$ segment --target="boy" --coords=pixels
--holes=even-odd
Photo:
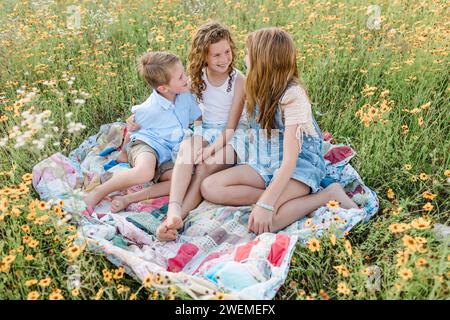
[[[124,172],[120,172],[104,183],[93,189],[84,199],[87,208],[84,212],[90,215],[97,204],[110,193],[125,189],[131,186],[149,181],[159,177],[165,169],[170,169],[168,164],[172,160],[172,156],[178,149],[190,124],[201,116],[201,112],[194,96],[190,93],[187,78],[182,64],[178,57],[173,54],[164,52],[148,52],[139,59],[139,71],[153,91],[149,98],[143,103],[132,108],[135,122],[142,128],[128,135],[125,142],[130,141],[127,145],[127,159],[132,168]],[[123,153],[119,156],[123,159]]]

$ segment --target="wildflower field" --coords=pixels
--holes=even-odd
[[[67,154],[89,136],[98,132],[100,125],[126,119],[132,106],[144,100],[150,93],[136,71],[136,58],[147,50],[169,50],[179,55],[186,65],[192,32],[204,22],[215,19],[228,25],[238,46],[237,67],[244,71],[244,41],[249,32],[265,26],[278,26],[291,33],[297,46],[300,75],[309,91],[315,116],[322,130],[332,133],[337,142],[351,145],[358,152],[352,163],[368,186],[379,194],[381,209],[369,223],[357,225],[343,240],[325,236],[296,249],[287,279],[275,299],[449,299],[450,251],[442,227],[449,224],[450,200],[449,80],[450,6],[447,1],[345,1],[202,1],[100,0],[96,1],[2,0],[0,4],[0,299],[160,299],[187,298],[174,289],[165,295],[152,289],[150,283],[138,283],[100,255],[73,245],[76,229],[58,203],[48,204],[39,200],[31,185],[31,170],[36,163],[56,152]]]

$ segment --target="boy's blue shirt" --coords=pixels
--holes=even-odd
[[[130,136],[131,141],[140,140],[152,147],[158,154],[158,166],[167,161],[174,160],[172,155],[176,153],[181,143],[190,124],[201,116],[201,111],[193,94],[189,92],[178,94],[175,99],[175,104],[161,95],[154,89],[149,98],[141,104],[132,107],[132,111],[135,115],[135,122],[142,126],[138,131],[132,132]]]

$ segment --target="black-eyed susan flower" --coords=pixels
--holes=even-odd
[[[350,290],[345,282],[339,282],[337,288],[337,292],[341,294],[346,295],[350,294]]]
[[[37,300],[40,296],[40,294],[36,291],[33,291],[29,292],[27,296],[27,300]]]
[[[387,192],[387,195],[388,199],[392,200],[393,199],[395,198],[395,194],[393,190],[390,188],[389,188]]]
[[[339,202],[334,200],[329,200],[331,201],[328,201],[326,205],[327,205],[327,207],[331,210],[335,210],[339,209],[340,205],[339,207]]]
[[[411,222],[411,226],[416,229],[421,230],[428,229],[430,226],[431,222],[428,220],[422,217],[415,219]]]
[[[352,256],[352,246],[349,240],[345,240],[344,246],[346,251],[349,256]]]
[[[75,297],[78,297],[80,293],[80,292],[78,288],[75,288],[71,290],[71,295]]]
[[[320,242],[316,238],[312,238],[307,242],[307,246],[308,248],[311,252],[315,252],[320,250]]]
[[[137,294],[136,293],[132,293],[129,298],[129,300],[137,300]]]
[[[409,251],[414,252],[415,252],[417,248],[417,244],[414,238],[408,235],[404,235],[402,239],[403,244]]]
[[[428,191],[426,191],[422,193],[422,197],[428,200],[433,200],[435,199],[437,195],[432,193]]]
[[[98,300],[100,300],[103,295],[104,291],[103,287],[102,289],[101,287],[97,292],[95,298],[93,299]]]
[[[51,278],[48,277],[48,278],[41,279],[39,282],[39,284],[41,287],[45,287],[49,286],[51,282]]]
[[[429,179],[429,176],[425,173],[420,173],[419,175],[419,179],[423,181],[425,181]]]
[[[24,285],[28,287],[36,284],[39,282],[35,279],[29,279],[31,280],[26,280],[24,284],[26,284]]]
[[[394,234],[403,232],[410,229],[410,228],[409,224],[403,223],[392,223],[388,228],[389,231]]]
[[[337,241],[336,236],[335,234],[331,234],[330,237],[330,241],[333,246],[337,245],[336,244],[336,239]]]
[[[434,208],[434,206],[429,202],[427,202],[422,208],[424,209],[422,210],[428,211],[428,212],[433,210]]]
[[[153,278],[152,274],[150,274],[146,276],[143,282],[143,286],[147,288],[151,287],[152,286]]]
[[[415,263],[416,267],[423,267],[427,265],[428,263],[426,259],[422,258],[418,258]]]
[[[119,267],[119,268],[115,270],[113,278],[117,280],[118,279],[124,278],[123,277],[125,270],[123,267]]]
[[[398,271],[398,274],[402,279],[407,280],[411,279],[413,276],[413,272],[408,268],[403,268]]]

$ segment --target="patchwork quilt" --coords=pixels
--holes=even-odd
[[[340,208],[331,209],[326,206],[319,208],[312,214],[275,233],[265,233],[257,236],[246,229],[251,206],[235,207],[215,205],[204,201],[187,216],[183,229],[178,234],[176,241],[160,242],[155,236],[156,228],[165,217],[167,210],[168,197],[152,199],[129,205],[123,212],[110,213],[110,198],[103,200],[89,217],[82,215],[85,205],[82,199],[85,194],[120,170],[130,170],[126,163],[109,168],[105,165],[119,155],[115,151],[105,155],[105,150],[116,150],[122,143],[125,124],[117,122],[101,126],[98,133],[88,138],[67,156],[57,152],[33,167],[33,185],[42,200],[53,202],[64,200],[63,210],[78,226],[78,237],[76,241],[80,245],[86,244],[90,250],[103,253],[114,265],[124,267],[127,273],[141,282],[151,277],[153,286],[162,291],[166,291],[173,285],[195,299],[214,299],[218,294],[227,299],[272,299],[286,279],[292,255],[296,245],[304,245],[313,237],[318,238],[330,231],[340,238],[358,223],[367,221],[378,211],[379,205],[376,193],[365,185],[359,175],[349,162],[356,155],[352,147],[342,144],[333,144],[332,135],[325,133],[323,153],[326,160],[327,177],[322,181],[323,188],[334,182],[340,183],[349,195],[362,208],[348,210]],[[123,192],[136,192],[150,184],[132,186]]]

